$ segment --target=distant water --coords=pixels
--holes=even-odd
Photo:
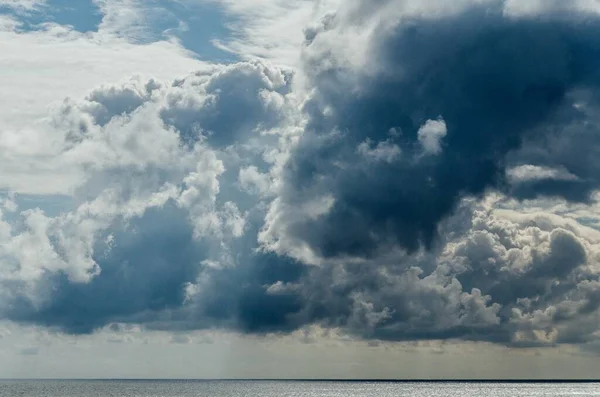
[[[458,396],[462,397],[477,396],[511,397],[516,396],[600,396],[600,383],[447,383],[355,382],[244,381],[0,381],[0,397],[30,396],[35,397],[202,397],[243,397],[254,396],[277,397],[355,397],[396,396],[427,397],[436,396],[443,397]]]

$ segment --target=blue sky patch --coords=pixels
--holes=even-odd
[[[54,217],[66,212],[73,210],[75,203],[72,197],[64,195],[42,195],[44,196],[19,194],[15,195],[14,200],[18,207],[17,213],[28,210],[40,208],[47,216]],[[7,212],[3,215],[6,219],[10,219],[11,215],[11,212]]]
[[[23,24],[21,28],[27,30],[37,30],[41,24],[48,23],[53,23],[71,26],[75,31],[83,32],[96,31],[102,19],[102,15],[97,7],[92,0],[48,0],[46,4],[35,10],[24,13],[19,13],[19,15],[13,15]],[[0,14],[12,14],[15,12],[8,8],[0,6]]]
[[[218,6],[205,4],[186,5],[175,2],[156,1],[147,3],[146,8],[148,21],[146,26],[149,30],[149,41],[156,41],[171,37],[178,39],[183,47],[196,54],[201,59],[216,62],[231,62],[237,60],[235,55],[221,50],[215,46],[212,41],[216,39],[225,40],[231,33],[227,26],[230,21],[223,11]]]

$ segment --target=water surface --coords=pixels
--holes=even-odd
[[[275,397],[322,397],[411,396],[415,397],[446,396],[476,397],[483,396],[508,397],[517,396],[600,396],[600,383],[493,383],[477,382],[473,383],[407,382],[347,382],[323,381],[319,382],[297,381],[123,381],[117,380],[95,381],[0,381],[0,397],[30,396],[35,397],[184,397],[192,396],[205,397],[223,396],[228,397],[256,396]]]

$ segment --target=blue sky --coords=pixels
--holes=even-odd
[[[335,0],[92,0],[0,0],[0,286],[0,377],[320,378],[553,378],[599,377],[596,363],[600,349],[600,148],[598,116],[600,9],[596,1],[551,2],[499,0],[347,2]]]

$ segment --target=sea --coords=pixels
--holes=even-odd
[[[0,397],[34,396],[39,397],[215,397],[245,397],[254,396],[277,397],[368,397],[386,397],[409,396],[413,397],[488,396],[502,397],[523,396],[600,396],[600,383],[585,382],[579,383],[493,382],[399,382],[377,381],[210,381],[100,380],[0,380]]]

